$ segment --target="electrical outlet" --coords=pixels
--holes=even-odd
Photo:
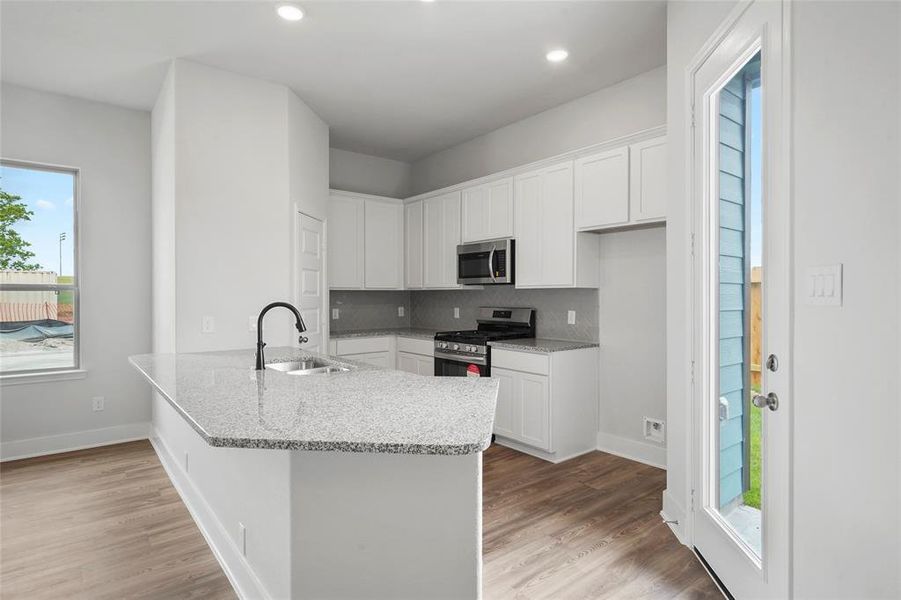
[[[460,317],[460,308],[455,306],[453,310],[454,318],[459,319]]]
[[[209,315],[202,316],[201,332],[205,334],[214,333],[215,331],[215,321],[214,317]]]
[[[398,306],[397,309],[397,313],[398,317],[404,317],[405,313],[405,307],[403,306]]]
[[[331,313],[332,317],[331,315],[332,320],[339,320],[340,316],[339,309],[337,308],[332,308]]]
[[[573,310],[569,310],[567,314],[567,323],[570,325],[574,325],[576,322],[576,312]]]
[[[645,439],[655,442],[661,443],[665,442],[665,420],[644,417],[643,422],[643,431]]]
[[[248,319],[248,330],[251,332],[256,332],[257,330],[257,317],[253,315],[250,315]]]
[[[100,396],[92,397],[92,410],[95,412],[104,411],[104,397]]]
[[[239,541],[241,549],[242,555],[246,557],[246,528],[244,524],[240,522],[238,523],[239,533]]]

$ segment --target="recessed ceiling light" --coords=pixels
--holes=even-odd
[[[300,21],[304,16],[303,11],[297,6],[289,4],[285,4],[278,7],[277,12],[280,17],[288,21]]]
[[[436,1],[434,0],[420,0],[423,2],[430,3]]]
[[[556,50],[549,51],[546,55],[546,59],[550,62],[556,63],[561,62],[567,59],[568,55],[568,51],[564,49],[554,49]]]

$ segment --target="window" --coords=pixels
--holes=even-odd
[[[5,160],[0,162],[0,376],[72,370],[79,368],[78,336],[78,301],[77,210],[78,170]]]

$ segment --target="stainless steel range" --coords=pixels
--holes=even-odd
[[[436,334],[434,345],[435,376],[490,376],[491,355],[489,341],[535,337],[535,310],[530,308],[483,307],[479,309],[478,328],[474,330],[440,332]]]

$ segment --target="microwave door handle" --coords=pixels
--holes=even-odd
[[[494,273],[494,258],[496,249],[496,245],[493,245],[489,253],[488,260],[489,277],[490,277],[493,283],[496,283],[496,279]]]

